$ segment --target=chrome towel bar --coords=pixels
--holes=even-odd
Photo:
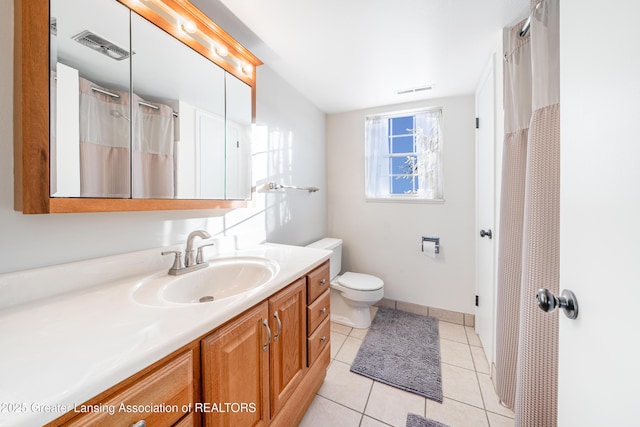
[[[285,185],[272,182],[268,182],[268,189],[270,190],[287,189],[292,189],[308,191],[310,193],[319,191],[319,187],[304,187]]]

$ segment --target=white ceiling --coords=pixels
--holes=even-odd
[[[516,22],[528,14],[529,0],[322,0],[191,0],[194,4],[243,44],[324,112],[332,113],[423,99],[468,94],[472,94],[491,53],[497,46],[503,27]],[[435,89],[418,94],[397,95],[395,91],[433,84]]]

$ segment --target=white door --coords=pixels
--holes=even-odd
[[[640,36],[637,30],[640,2],[629,0],[607,3],[578,0],[564,0],[560,3],[561,101],[561,264],[560,288],[574,290],[579,304],[579,319],[570,320],[560,313],[559,360],[559,426],[640,426],[640,334],[637,329],[640,318],[640,81]]]
[[[494,275],[494,240],[495,236],[494,217],[494,146],[495,142],[494,121],[494,59],[492,54],[490,63],[480,82],[476,92],[476,114],[478,126],[476,133],[476,250],[477,258],[476,285],[477,289],[476,330],[480,338],[489,363],[494,362],[494,294],[495,290]]]

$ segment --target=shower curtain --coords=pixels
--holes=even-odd
[[[531,0],[530,34],[522,39],[519,35],[523,22],[505,30],[504,92],[505,132],[501,197],[498,272],[498,295],[496,355],[496,383],[498,395],[504,404],[515,411],[515,426],[557,426],[558,341],[558,310],[548,314],[538,308],[535,296],[539,288],[547,288],[557,295],[559,291],[559,192],[560,178],[559,79],[559,19],[558,0]]]
[[[167,105],[156,103],[149,103],[133,93],[133,111],[130,111],[130,92],[101,87],[90,81],[81,77],[79,80],[80,88],[80,192],[82,197],[123,198],[174,198],[174,152],[175,138],[173,109]],[[130,124],[129,117],[133,113],[132,143],[130,144]]]
[[[175,139],[173,110],[170,106],[155,102],[148,102],[134,94],[133,99],[133,116],[134,114],[132,169],[132,198],[174,198],[175,193],[174,160],[174,151]]]
[[[103,88],[84,78],[79,78],[80,94],[80,193],[82,197],[130,198],[130,161],[129,138],[129,92]],[[97,89],[111,93],[117,96],[111,96],[96,90]]]

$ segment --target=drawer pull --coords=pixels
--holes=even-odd
[[[320,280],[320,285],[325,285],[327,282],[325,278],[324,278]]]
[[[268,322],[266,319],[263,319],[263,325],[266,327],[268,336],[267,337],[267,343],[263,345],[263,351],[266,351],[271,341],[271,331],[269,327]]]
[[[320,340],[323,344],[325,342],[327,341],[327,337],[326,336],[322,336]]]
[[[274,342],[277,341],[282,331],[282,324],[278,314],[278,312],[276,309],[273,316],[276,318],[278,326],[278,330],[273,339]]]
[[[324,307],[320,309],[320,313],[322,314],[326,314],[327,310],[326,307]]]
[[[140,420],[130,426],[131,427],[146,427],[146,423],[145,420]]]

